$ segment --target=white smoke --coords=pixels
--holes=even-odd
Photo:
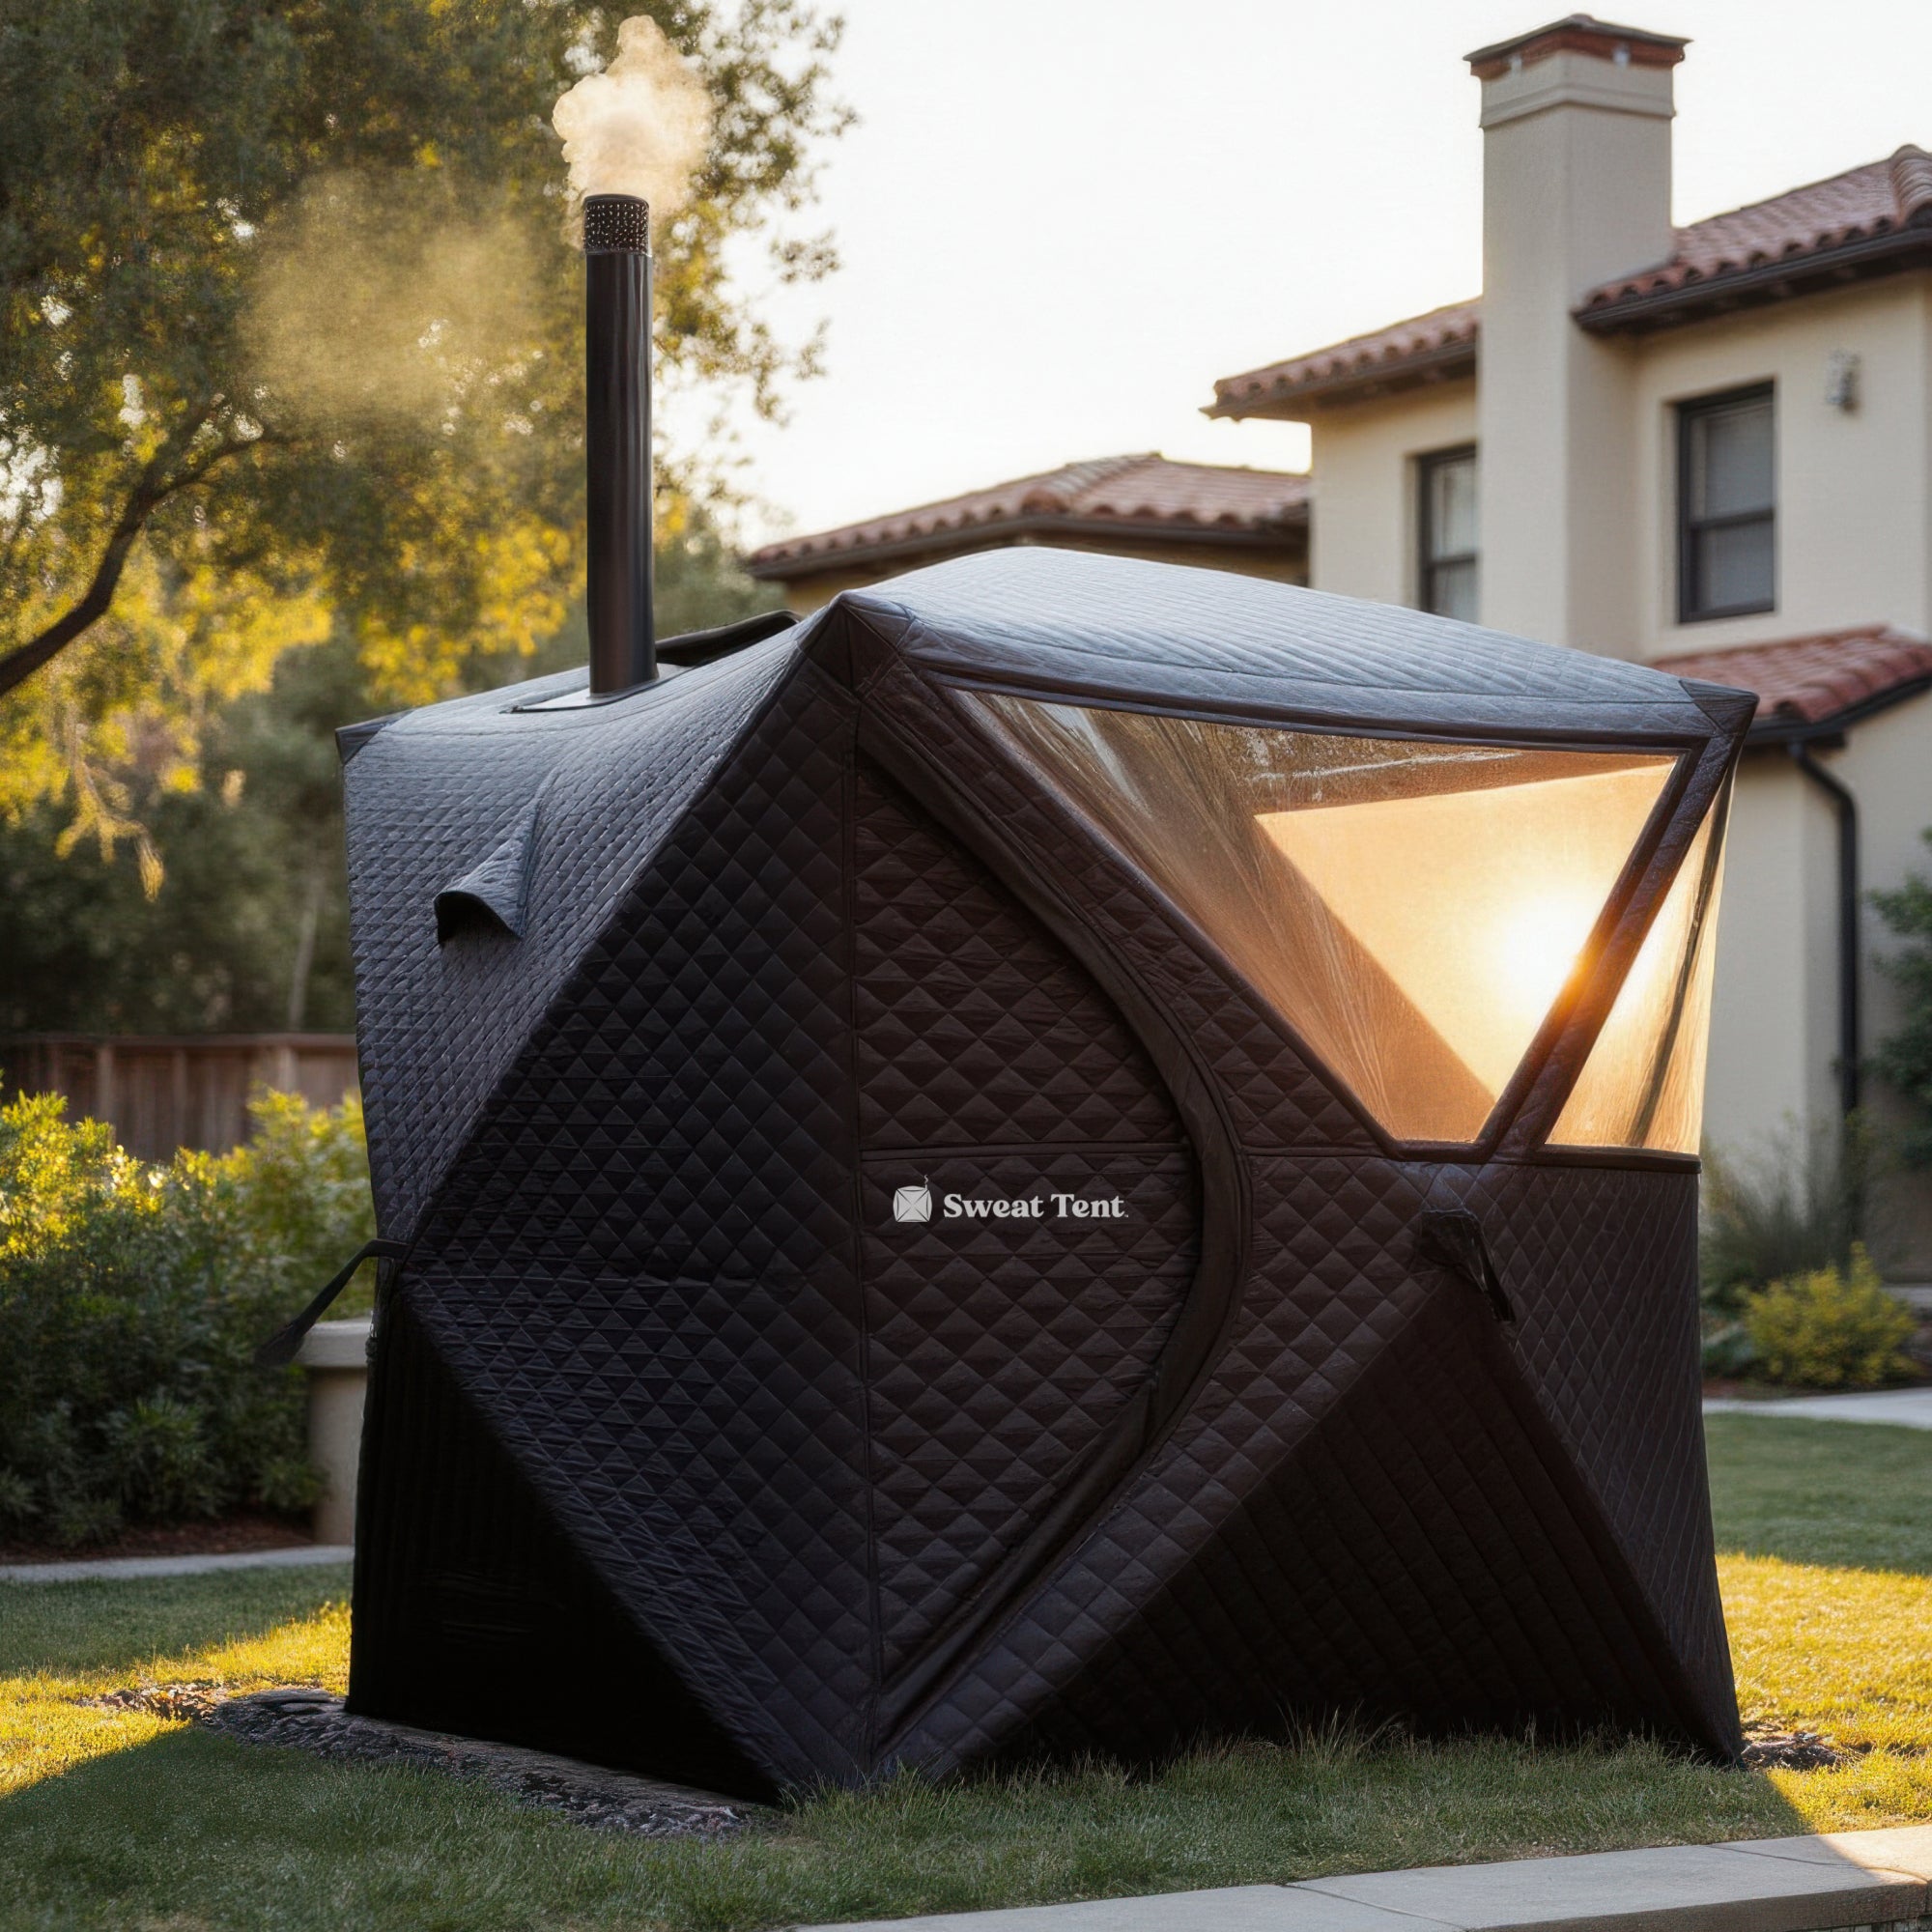
[[[708,147],[714,105],[700,78],[648,15],[626,18],[618,29],[618,53],[606,70],[581,79],[557,100],[552,117],[570,175],[566,229],[573,242],[581,242],[582,199],[591,194],[619,193],[642,197],[660,220],[675,213],[687,198],[690,183]]]
[[[542,309],[528,224],[506,204],[435,176],[318,176],[264,228],[242,325],[252,379],[266,385],[279,408],[310,422],[371,427],[393,422],[434,422],[543,337]]]

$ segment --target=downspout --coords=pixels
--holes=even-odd
[[[1861,1098],[1861,996],[1859,815],[1856,795],[1830,770],[1817,762],[1807,742],[1796,737],[1786,740],[1786,750],[1794,765],[1830,798],[1837,821],[1837,920],[1839,1081],[1841,1112],[1848,1117],[1857,1112]]]
[[[1918,671],[1827,717],[1810,721],[1785,717],[1761,718],[1747,736],[1747,750],[1782,746],[1795,766],[1829,797],[1837,822],[1837,912],[1839,1081],[1841,1112],[1850,1117],[1861,1103],[1861,1026],[1860,916],[1860,843],[1858,803],[1849,786],[1813,757],[1814,749],[1844,750],[1850,727],[1932,690],[1932,671]]]

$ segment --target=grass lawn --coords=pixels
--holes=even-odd
[[[1709,1422],[1724,1590],[1745,1712],[1873,1748],[1834,1771],[1752,1775],[1704,1770],[1644,1746],[1557,1750],[1497,1740],[1434,1747],[1333,1738],[1204,1753],[1148,1780],[1098,1771],[1049,1778],[892,1788],[800,1805],[771,1833],[715,1845],[639,1843],[522,1809],[478,1787],[416,1772],[338,1765],[240,1744],[142,1715],[91,1711],[71,1699],[137,1680],[341,1684],[349,1635],[341,1571],[253,1572],[144,1583],[0,1586],[0,1926],[199,1928],[738,1928],[1273,1880],[1416,1863],[1932,1820],[1932,1433],[1723,1414]]]

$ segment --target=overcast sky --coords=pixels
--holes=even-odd
[[[789,424],[746,428],[747,481],[778,509],[749,533],[817,529],[1082,458],[1157,448],[1172,457],[1293,469],[1306,462],[1305,437],[1291,425],[1213,423],[1198,414],[1216,379],[1478,292],[1481,159],[1476,86],[1460,56],[1561,14],[1558,0],[838,0],[848,23],[838,83],[864,120],[833,150],[820,204],[844,264],[827,284],[771,296],[771,313],[787,327],[829,318],[828,374],[796,391]],[[1643,0],[1629,24],[1693,38],[1677,81],[1675,219],[1689,221],[1887,155],[1908,139],[1932,148],[1932,4],[1921,0]]]

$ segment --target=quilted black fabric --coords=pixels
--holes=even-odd
[[[513,708],[582,682],[571,675],[441,704],[395,721],[359,747],[346,776],[359,1052],[380,1221],[399,1238],[408,1234],[476,1110],[643,862],[716,767],[752,710],[793,658],[791,640],[780,638],[719,665],[668,677],[658,690],[622,705],[532,714]],[[458,943],[439,943],[436,898],[489,859],[528,819],[518,937],[467,932]]]
[[[1642,669],[1227,576],[1026,550],[966,560],[842,598],[809,625],[605,708],[531,714],[524,691],[430,709],[361,739],[347,769],[364,1064],[383,1232],[412,1244],[385,1290],[366,1438],[352,1700],[358,1708],[534,1741],[747,1792],[1096,1749],[1131,1759],[1344,1710],[1432,1728],[1624,1725],[1726,1757],[1739,1740],[1711,1547],[1696,1386],[1693,1164],[1650,1156],[1549,1156],[1541,1142],[1614,983],[1587,987],[1484,1147],[1395,1148],[1214,949],[1091,827],[977,729],[958,684],[1244,719],[1666,746],[1684,756],[1674,817],[1638,871],[1602,974],[1613,980],[1734,754],[1749,704]],[[565,1689],[512,1695],[440,1658],[524,1656],[566,1631],[649,1693],[602,1710],[559,1711]],[[1419,1217],[1447,1208],[1475,1216],[1512,1317],[1417,1237]],[[436,897],[466,879],[488,911],[437,937]],[[996,1201],[1040,1202],[1037,1215],[949,1212]]]
[[[770,1781],[699,1706],[538,1498],[402,1301],[387,1309],[367,1450],[380,1465],[407,1467],[411,1480],[365,1490],[357,1525],[352,1702],[428,1729],[474,1731],[479,1686],[490,1686],[493,1730],[540,1748],[593,1762],[621,1762],[713,1788],[770,1793]],[[599,1687],[595,1698],[582,1695],[586,1680]]]
[[[873,767],[860,765],[855,833],[856,1030],[864,1197],[867,1352],[880,1644],[886,1673],[900,1669],[1041,1517],[1066,1471],[1101,1435],[1151,1372],[1198,1264],[1192,1149],[1151,1064],[1105,995],[1005,889]],[[1124,1195],[1125,1220],[894,1224],[891,1193],[918,1180],[945,1196]]]

